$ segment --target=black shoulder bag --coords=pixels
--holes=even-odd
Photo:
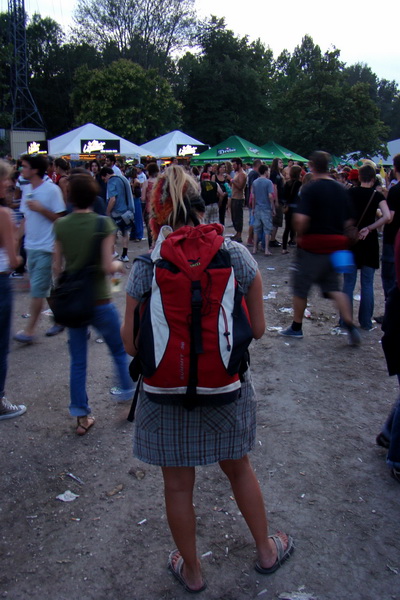
[[[104,218],[99,216],[97,220],[92,246],[89,258],[85,266],[78,270],[73,272],[63,271],[60,276],[56,285],[52,288],[48,301],[54,316],[55,322],[65,327],[76,328],[89,325],[93,317],[95,302],[95,276],[97,269],[96,265],[100,251],[103,238],[101,234],[104,229]]]

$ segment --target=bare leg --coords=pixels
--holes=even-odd
[[[260,564],[266,568],[270,567],[276,562],[277,554],[275,543],[268,538],[268,524],[264,502],[258,481],[255,475],[247,455],[237,460],[226,460],[219,463],[222,470],[227,476],[230,482],[235,499],[255,541]],[[287,544],[287,537],[283,536],[283,542]]]
[[[254,235],[254,229],[252,225],[250,225],[248,231],[248,239],[247,243],[248,245],[253,243]]]
[[[335,303],[337,308],[341,315],[343,320],[347,325],[352,326],[353,322],[351,304],[347,294],[338,291],[336,292],[331,292],[327,295],[332,299],[333,299]]]
[[[34,334],[35,328],[41,312],[44,302],[44,298],[31,298],[30,309],[30,313],[31,315],[27,326],[25,330],[25,334],[31,336]]]
[[[302,323],[304,312],[306,308],[307,304],[307,298],[302,298],[295,296],[293,298],[293,305],[294,315],[293,320],[297,323]]]
[[[184,561],[182,574],[188,586],[194,589],[200,588],[203,584],[200,563],[197,557],[196,548],[196,520],[193,505],[193,490],[195,479],[195,471],[194,467],[163,467],[162,471],[164,479],[164,489],[167,517],[170,529],[178,550]],[[179,557],[179,554],[175,559],[174,564]]]
[[[276,236],[278,229],[279,228],[275,227],[272,229],[271,236],[271,240],[269,241],[275,241],[276,237]]]
[[[258,241],[258,235],[256,231],[254,231],[253,234],[253,247],[252,254],[256,254],[257,253]]]
[[[269,243],[271,235],[267,234],[265,236],[265,255],[268,256],[273,254],[269,251]]]
[[[129,246],[129,240],[130,230],[127,230],[123,236],[122,238],[123,250],[122,255],[124,255],[124,250],[126,254]]]

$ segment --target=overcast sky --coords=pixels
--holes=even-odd
[[[341,59],[349,65],[358,62],[366,62],[379,78],[394,79],[400,84],[400,50],[398,24],[398,3],[393,0],[388,0],[381,5],[367,2],[363,3],[323,3],[319,0],[287,0],[279,5],[275,2],[268,3],[264,0],[251,0],[247,2],[240,2],[232,0],[196,0],[199,17],[204,17],[214,14],[219,17],[225,17],[227,25],[236,34],[249,36],[250,40],[258,38],[272,49],[275,57],[285,48],[291,52],[298,45],[305,34],[310,34],[315,43],[319,44],[323,52],[335,45],[341,52]],[[72,22],[71,16],[76,2],[72,0],[25,0],[25,8],[29,15],[38,12],[43,16],[50,16],[65,28]],[[0,0],[1,11],[7,11],[7,0]]]

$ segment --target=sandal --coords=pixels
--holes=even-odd
[[[77,417],[77,427],[76,431],[77,435],[82,436],[86,434],[90,428],[94,425],[95,421],[95,418],[90,416],[80,416],[82,417]],[[86,420],[88,424],[84,425],[82,424],[82,420]]]
[[[203,591],[208,587],[205,581],[200,588],[196,589],[190,588],[183,577],[182,572],[184,561],[180,555],[174,566],[173,559],[177,554],[181,555],[177,549],[170,553],[168,560],[167,568],[188,593],[199,593]]]
[[[294,551],[294,542],[292,537],[288,535],[287,547],[285,548],[281,537],[280,537],[279,533],[268,537],[273,540],[276,546],[277,550],[277,558],[275,562],[271,567],[267,568],[262,567],[257,561],[255,568],[256,571],[264,575],[268,575],[273,573],[280,568],[285,561],[289,559],[291,555]]]

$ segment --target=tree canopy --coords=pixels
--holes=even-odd
[[[158,0],[78,0],[75,16],[77,26],[75,32],[79,39],[83,39],[100,50],[109,45],[115,46],[121,57],[130,58],[145,68],[163,68],[173,52],[188,44],[194,32],[195,19],[194,6],[194,0],[171,0],[162,3]]]
[[[140,144],[180,126],[180,105],[174,97],[170,84],[154,70],[145,70],[139,65],[125,59],[121,59],[112,63],[108,67],[91,70],[85,65],[76,71],[74,86],[71,97],[72,106],[75,117],[75,126],[87,122],[95,122],[123,137]]]
[[[48,136],[53,137],[87,121],[93,121],[139,144],[179,127],[211,146],[235,133],[261,146],[271,138],[305,156],[318,147],[338,155],[357,150],[369,156],[385,150],[385,142],[400,136],[400,94],[397,82],[380,79],[364,62],[346,66],[340,58],[340,50],[332,47],[324,52],[307,34],[291,53],[287,48],[275,59],[271,48],[260,40],[252,41],[229,30],[224,20],[213,16],[202,22],[197,21],[193,0],[172,0],[167,3],[150,0],[79,0],[75,15],[76,26],[68,36],[53,19],[35,14],[26,20],[29,85],[46,124]],[[9,14],[0,12],[0,126],[7,127],[10,121],[10,95],[9,86],[12,51],[8,38]]]

